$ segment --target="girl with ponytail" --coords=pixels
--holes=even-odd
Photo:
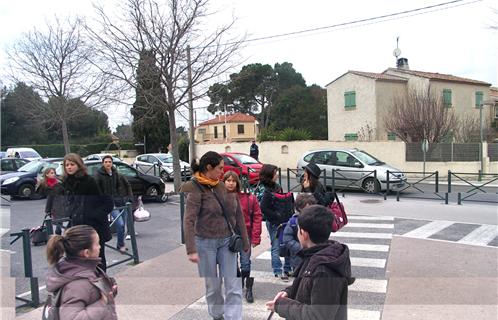
[[[47,246],[47,259],[50,266],[46,281],[48,293],[54,293],[62,289],[59,311],[60,320],[71,319],[94,319],[113,320],[117,319],[114,300],[117,293],[117,286],[112,278],[108,277],[106,273],[97,266],[102,261],[99,257],[100,247],[99,236],[93,227],[86,225],[78,225],[66,230],[63,236],[54,234],[49,240]]]

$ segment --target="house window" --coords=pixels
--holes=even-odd
[[[346,141],[357,141],[358,139],[358,134],[356,133],[346,133],[345,136],[344,135]]]
[[[218,128],[216,125],[214,128],[214,138],[217,139],[218,137]]]
[[[443,105],[448,108],[452,106],[452,90],[450,89],[444,89],[443,92]]]
[[[237,126],[238,134],[244,134],[244,126],[243,124],[240,124]]]
[[[493,108],[495,108],[495,119],[498,119],[498,105],[497,105]]]
[[[349,91],[344,93],[345,104],[345,109],[354,109],[356,106],[356,95],[355,91]]]
[[[482,91],[479,91],[475,92],[475,107],[478,108],[482,105],[483,99],[483,93]]]
[[[388,140],[394,141],[395,139],[396,141],[396,134],[392,132],[388,132]]]
[[[200,128],[202,129],[198,129],[198,134],[203,135],[207,134],[206,133],[206,129],[204,128]]]

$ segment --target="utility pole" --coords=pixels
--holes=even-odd
[[[195,142],[194,135],[195,131],[194,124],[193,96],[192,87],[192,77],[191,62],[190,51],[190,47],[188,44],[187,49],[187,53],[188,75],[188,87],[189,107],[188,105],[189,111],[189,162],[191,163],[196,158],[195,153]]]

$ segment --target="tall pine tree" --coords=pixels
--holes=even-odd
[[[166,99],[164,91],[161,85],[160,74],[159,70],[155,64],[155,58],[153,50],[143,50],[140,55],[137,71],[137,78],[136,99],[131,110],[133,118],[132,128],[134,137],[138,141],[146,140],[146,150],[149,152],[156,152],[160,150],[165,150],[170,141],[169,128],[169,119],[165,107]]]

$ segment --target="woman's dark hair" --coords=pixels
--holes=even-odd
[[[58,262],[64,255],[67,257],[77,257],[82,250],[89,249],[93,246],[93,235],[97,233],[93,227],[86,225],[77,225],[66,230],[63,236],[59,235],[55,235],[51,236],[47,244],[46,252],[48,263],[52,265]]]
[[[297,195],[295,202],[295,207],[298,212],[300,212],[307,206],[317,204],[317,201],[315,197],[312,193],[301,193]]]
[[[315,192],[318,186],[321,186],[321,183],[316,176],[311,173],[308,169],[305,169],[306,173],[307,172],[309,184],[309,192]],[[303,186],[301,192],[304,192],[304,188]],[[323,189],[323,188],[324,187],[320,188]]]
[[[332,228],[333,219],[332,216],[333,213],[327,208],[321,205],[312,205],[304,208],[301,212],[298,217],[298,223],[299,227],[308,233],[312,242],[316,244],[325,243],[329,239]]]
[[[270,164],[264,164],[261,168],[259,175],[260,183],[261,183],[266,186],[272,186],[276,183],[273,181],[273,177],[277,170],[277,166]]]
[[[235,180],[236,184],[235,192],[239,193],[241,190],[241,183],[238,174],[235,172],[230,170],[225,173],[223,177],[223,182],[224,182],[230,178],[231,178]]]
[[[204,173],[208,170],[207,167],[209,165],[214,168],[215,167],[223,160],[223,157],[217,153],[213,151],[207,151],[200,159],[198,163],[195,159],[194,159],[191,164],[191,169],[193,173],[200,172]]]
[[[78,171],[73,175],[79,177],[87,175],[87,169],[82,159],[78,154],[74,153],[69,153],[64,157],[63,162],[64,178],[67,178],[68,175],[65,167],[66,161],[70,161],[74,163],[78,166]]]

